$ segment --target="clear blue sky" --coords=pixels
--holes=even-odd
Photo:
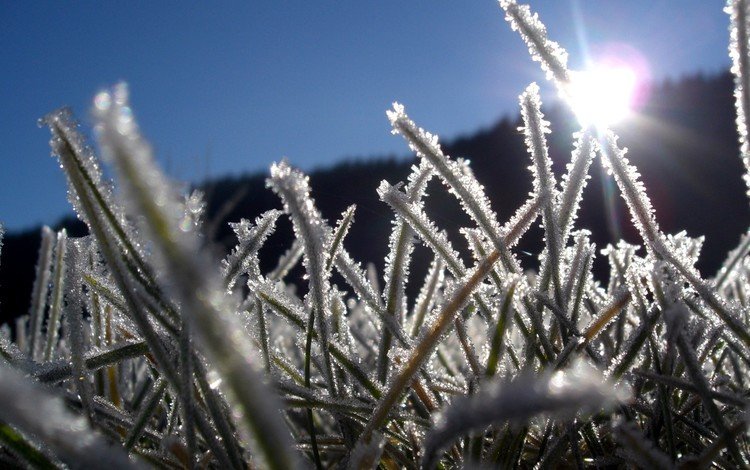
[[[128,81],[137,118],[172,177],[197,182],[205,177],[263,170],[283,155],[304,169],[329,165],[345,157],[409,153],[400,138],[391,135],[384,113],[394,99],[403,103],[416,122],[446,139],[491,125],[500,116],[516,113],[516,98],[530,81],[544,81],[537,64],[532,63],[520,38],[510,30],[494,0],[340,1],[265,0],[249,2],[103,1],[5,1],[0,6],[0,220],[11,230],[54,221],[68,210],[64,180],[55,161],[48,157],[48,131],[36,127],[37,118],[62,105],[71,105],[88,131],[90,102],[95,92],[120,80]],[[727,21],[722,0],[541,0],[532,4],[548,27],[551,36],[570,51],[572,67],[582,62],[583,43],[595,48],[614,43],[630,45],[648,60],[655,80],[701,71],[712,73],[727,68]]]

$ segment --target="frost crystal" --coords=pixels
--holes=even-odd
[[[506,13],[505,19],[509,22],[513,30],[518,32],[527,45],[532,59],[539,62],[548,80],[554,80],[560,89],[569,82],[569,73],[567,69],[568,53],[557,43],[548,39],[546,28],[536,13],[532,13],[529,5],[519,5],[513,0],[500,0],[500,5]]]

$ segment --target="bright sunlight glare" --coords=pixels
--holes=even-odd
[[[571,81],[568,90],[568,96],[573,110],[581,126],[593,126],[602,129],[614,124],[625,118],[632,112],[635,99],[637,80],[634,70],[626,66],[606,66],[598,65],[582,71],[571,72]]]

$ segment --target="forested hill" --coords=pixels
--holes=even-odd
[[[731,77],[728,73],[710,77],[699,75],[660,85],[651,91],[651,97],[640,117],[619,131],[621,145],[629,148],[628,158],[639,168],[663,230],[669,234],[685,229],[690,236],[706,235],[699,267],[704,276],[711,278],[728,251],[733,248],[749,225],[750,217],[742,179],[742,166],[738,154]],[[357,204],[355,222],[344,244],[358,262],[373,262],[381,274],[393,215],[387,206],[378,199],[376,188],[383,178],[394,184],[406,178],[414,159],[402,157],[351,161],[310,173],[313,195],[323,215],[333,224],[350,204]],[[445,154],[470,159],[473,172],[483,184],[501,221],[506,220],[527,197],[531,189],[530,160],[524,146],[518,119],[504,118],[488,129],[443,143]],[[265,173],[218,179],[202,184],[208,201],[206,236],[219,244],[216,251],[229,249],[234,240],[226,222],[247,218],[253,219],[265,210],[281,207],[278,198],[265,187]],[[591,231],[599,249],[620,238],[633,242],[639,241],[611,178],[605,177],[598,158],[591,169],[592,178],[584,193],[584,202],[576,226]],[[27,312],[39,238],[39,229],[5,236],[0,267],[0,322]],[[463,249],[467,245],[457,230],[468,223],[455,201],[436,180],[432,182],[428,191],[427,210],[439,227],[445,229],[456,247]],[[551,121],[550,150],[559,180],[570,157],[575,121],[560,108],[547,106],[546,117]],[[278,255],[287,249],[291,239],[289,222],[283,222],[262,253],[264,266],[272,267]],[[518,251],[524,263],[532,269],[536,262],[524,252],[536,252],[541,242],[541,230],[526,235]],[[56,227],[65,226],[73,236],[85,234],[85,227],[69,217]],[[415,251],[415,271],[426,262],[424,250]],[[420,122],[427,130],[430,122]]]

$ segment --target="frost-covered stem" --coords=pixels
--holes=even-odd
[[[747,0],[729,0],[725,10],[730,16],[730,39],[729,54],[732,60],[731,70],[734,75],[734,92],[737,116],[736,121],[740,146],[740,155],[745,168],[744,181],[748,187],[747,194],[750,198],[750,141],[750,123],[748,119],[750,115],[750,67],[749,34],[750,30],[748,4]]]
[[[72,187],[78,196],[82,210],[85,215],[90,230],[98,242],[99,247],[115,281],[119,285],[125,301],[125,307],[149,346],[152,355],[164,374],[172,384],[178,384],[177,375],[162,340],[153,328],[143,310],[143,304],[135,293],[135,289],[128,275],[129,271],[123,266],[125,263],[114,246],[108,232],[101,220],[81,175],[77,164],[74,147],[68,139],[67,134],[61,130],[61,123],[56,120],[50,120],[49,125],[53,135],[53,151],[57,154]]]
[[[51,296],[49,317],[47,325],[47,336],[43,356],[45,362],[50,360],[57,342],[59,326],[63,303],[63,297],[65,286],[65,271],[66,269],[65,260],[67,244],[67,235],[64,229],[58,233],[55,248],[55,257],[52,280],[53,284],[53,288]]]
[[[750,330],[743,322],[737,311],[728,307],[722,299],[707,284],[694,269],[687,266],[670,252],[665,251],[662,255],[666,261],[673,265],[678,272],[682,275],[701,298],[729,328],[735,336],[743,342],[748,347],[750,347]]]
[[[686,339],[684,330],[678,334],[676,343],[685,364],[686,370],[697,390],[706,411],[717,430],[720,436],[728,433],[728,428],[720,411],[711,397],[711,390],[708,382],[703,374],[701,366],[698,362],[694,351]],[[747,468],[746,462],[744,461],[738,448],[734,441],[729,441],[726,445],[736,464],[742,468]],[[679,315],[688,315],[687,309],[681,305],[682,312],[675,313]]]
[[[412,337],[417,336],[422,325],[427,312],[431,307],[434,302],[435,295],[437,290],[442,283],[443,277],[444,263],[441,257],[436,256],[433,260],[429,269],[428,274],[416,302],[410,333]]]
[[[481,186],[476,179],[457,168],[456,162],[451,161],[443,154],[436,137],[419,128],[407,116],[402,105],[394,102],[394,109],[387,113],[394,131],[401,134],[409,143],[413,150],[421,157],[426,158],[435,169],[437,173],[451,189],[453,193],[459,200],[468,214],[478,225],[500,253],[503,266],[508,272],[517,273],[519,269],[500,233],[499,225]]]
[[[25,377],[3,361],[0,361],[0,402],[7,405],[0,407],[0,421],[11,424],[25,434],[33,436],[41,441],[71,468],[94,468],[121,469],[136,468],[137,464],[130,461],[122,450],[112,446],[95,430],[87,423],[86,419],[71,412],[61,398]]]
[[[587,182],[589,169],[594,157],[594,146],[592,141],[590,128],[574,135],[577,138],[571,160],[567,168],[568,172],[563,178],[562,190],[559,195],[558,220],[558,227],[561,234],[561,245],[565,246],[582,199],[582,194]]]
[[[268,328],[266,324],[266,318],[262,302],[259,298],[256,298],[254,311],[258,317],[258,323],[259,340],[265,368],[266,372],[271,373],[271,366],[269,342]]]
[[[333,358],[337,360],[341,366],[367,390],[374,398],[379,399],[381,395],[380,388],[371,381],[367,373],[351,360],[346,349],[341,347],[333,342],[329,342],[327,346]],[[259,290],[255,292],[269,307],[288,320],[291,325],[301,331],[305,331],[305,321],[302,315],[270,292],[265,290]],[[319,336],[316,331],[313,331],[313,338],[317,341],[321,348],[326,345],[320,341]]]
[[[542,68],[546,73],[548,80],[553,79],[558,87],[562,90],[570,81],[569,73],[567,67],[567,52],[555,42],[548,39],[546,28],[535,13],[532,14],[528,5],[518,5],[515,0],[499,0],[500,5],[506,13],[505,19],[511,24],[512,29],[518,31],[528,47],[533,60],[541,63]]]
[[[177,316],[173,306],[166,302],[155,281],[153,273],[133,244],[129,235],[115,212],[121,210],[112,203],[110,195],[101,184],[101,171],[92,155],[87,159],[83,149],[83,138],[75,128],[76,125],[68,109],[63,108],[47,115],[41,121],[49,127],[53,134],[52,146],[68,179],[71,189],[79,198],[89,198],[88,209],[79,206],[83,201],[76,202],[74,206],[91,230],[92,217],[96,217],[102,232],[114,238],[115,253],[119,256],[126,270],[165,311],[174,318]],[[65,155],[60,154],[61,148],[65,148]],[[122,247],[117,246],[118,242]]]
[[[733,278],[735,274],[735,269],[750,251],[750,231],[743,235],[738,247],[732,250],[720,270],[714,283],[716,290],[720,292],[728,280]]]
[[[599,313],[597,317],[592,320],[588,327],[584,330],[583,335],[585,341],[578,347],[582,348],[591,342],[598,334],[602,332],[607,325],[628,305],[632,297],[630,291],[624,291],[613,297],[611,302]]]
[[[330,273],[333,263],[337,256],[342,246],[343,240],[346,236],[353,221],[354,213],[356,209],[356,205],[351,205],[345,210],[334,231],[328,251],[328,255],[326,258],[325,272]]]
[[[309,185],[306,176],[290,167],[288,163],[284,161],[272,165],[268,183],[283,201],[285,210],[291,217],[297,236],[302,240],[304,251],[304,261],[309,280],[309,284],[312,306],[316,311],[316,325],[323,344],[328,344],[328,318],[329,314],[328,299],[329,282],[325,268],[327,261],[326,257],[329,234],[318,211],[309,195]],[[331,364],[330,354],[326,348],[321,348],[325,377],[330,392],[333,396],[337,396],[337,387]]]
[[[639,179],[638,170],[630,164],[625,156],[626,150],[619,148],[617,144],[617,136],[609,130],[599,146],[605,163],[612,172],[619,187],[622,195],[629,209],[635,225],[648,248],[659,255],[664,251],[662,237],[655,219],[650,201],[645,191],[644,185]]]
[[[94,423],[93,416],[92,394],[91,385],[87,376],[86,371],[84,354],[85,350],[85,337],[83,327],[83,313],[81,269],[83,264],[81,249],[81,245],[74,243],[66,261],[67,265],[67,292],[65,296],[67,303],[67,307],[65,317],[67,338],[70,349],[72,370],[73,370],[73,384],[81,400],[82,407],[92,424]]]
[[[217,272],[212,277],[204,268],[206,254],[196,251],[197,241],[192,233],[180,231],[176,218],[180,216],[174,194],[153,162],[150,148],[141,137],[131,115],[123,113],[128,106],[127,89],[122,85],[111,95],[107,94],[108,107],[97,109],[102,143],[115,165],[132,211],[141,214],[144,228],[150,235],[154,251],[163,265],[164,277],[181,307],[183,315],[192,322],[196,335],[212,363],[220,373],[235,408],[235,412],[248,437],[254,439],[266,465],[274,469],[296,468],[297,464],[288,431],[281,418],[278,405],[252,364],[253,347],[246,337],[237,334],[241,329],[238,318],[229,310],[233,308],[226,296]],[[179,388],[180,380],[170,381]]]
[[[220,395],[220,391],[212,388],[207,379],[208,373],[201,360],[194,356],[193,361],[193,365],[197,384],[207,408],[209,414],[215,426],[217,436],[221,441],[221,448],[228,454],[228,458],[233,464],[233,468],[240,469],[244,467],[236,434],[229,422],[228,407],[225,401]],[[200,418],[197,423],[201,429],[200,422]],[[195,415],[201,417],[202,413]],[[205,433],[201,432],[205,438]],[[222,454],[217,454],[221,458]]]
[[[125,439],[124,446],[127,451],[130,451],[134,445],[139,439],[149,419],[152,415],[160,402],[163,396],[168,384],[163,378],[159,378],[156,382],[152,384],[147,396],[142,403],[135,418],[133,426],[130,429]]]
[[[274,230],[276,221],[281,214],[279,210],[272,210],[265,213],[256,219],[254,228],[248,229],[249,221],[243,220],[237,224],[231,224],[237,233],[239,241],[237,248],[231,254],[225,262],[224,273],[224,284],[229,290],[233,287],[237,279],[247,268],[250,262],[249,259],[256,255],[266,239]]]
[[[560,275],[560,261],[561,251],[563,247],[556,205],[557,200],[556,183],[552,168],[552,162],[549,156],[545,134],[549,132],[548,123],[544,119],[541,109],[541,100],[539,94],[539,87],[533,82],[521,96],[520,100],[527,148],[532,157],[535,188],[535,193],[539,195],[542,211],[542,215],[545,232],[545,240],[548,262],[544,263],[549,270],[545,272],[544,276],[550,275],[557,299],[561,298]]]
[[[466,332],[466,325],[460,315],[454,319],[455,331],[464,355],[473,376],[478,377],[482,375],[482,366],[481,366],[476,352]]]
[[[281,280],[297,263],[302,256],[303,252],[303,247],[299,240],[295,239],[292,245],[286,253],[279,258],[276,268],[267,275],[268,280]]]
[[[469,276],[455,292],[448,302],[443,306],[436,319],[419,339],[406,362],[394,378],[385,394],[375,409],[360,437],[360,441],[370,441],[373,432],[377,431],[386,424],[389,413],[399,401],[413,380],[415,375],[434,350],[439,340],[476,288],[489,273],[500,256],[499,251],[493,251],[487,258],[480,262]]]
[[[47,225],[42,228],[41,242],[36,269],[36,275],[33,284],[30,311],[29,315],[30,323],[28,354],[30,359],[37,359],[42,325],[48,292],[54,242],[54,233]]]
[[[315,309],[311,308],[309,312],[309,316],[307,324],[307,331],[305,345],[304,370],[304,384],[307,389],[311,388],[311,356],[314,325]],[[308,429],[313,451],[313,459],[318,470],[322,470],[322,465],[317,443],[317,435],[314,422],[312,408],[307,408],[306,412],[307,418]]]
[[[149,352],[148,345],[143,341],[138,341],[115,345],[109,349],[97,350],[97,353],[88,353],[85,357],[85,366],[88,371],[94,371],[104,367],[112,365],[127,359],[130,359],[145,355]],[[73,373],[72,365],[66,360],[61,360],[42,365],[34,371],[32,375],[41,382],[55,382],[67,379],[71,377]]]
[[[406,304],[404,296],[405,284],[407,280],[413,247],[414,230],[402,218],[397,217],[395,221],[389,244],[390,248],[386,261],[385,289],[384,293],[386,300],[386,314],[399,321],[403,319]],[[410,182],[406,189],[407,199],[414,204],[421,201],[432,172],[423,159],[419,166],[414,166],[410,178]],[[380,345],[378,354],[377,371],[378,380],[382,383],[386,383],[389,361],[388,354],[392,341],[392,333],[386,329],[381,337]]]

